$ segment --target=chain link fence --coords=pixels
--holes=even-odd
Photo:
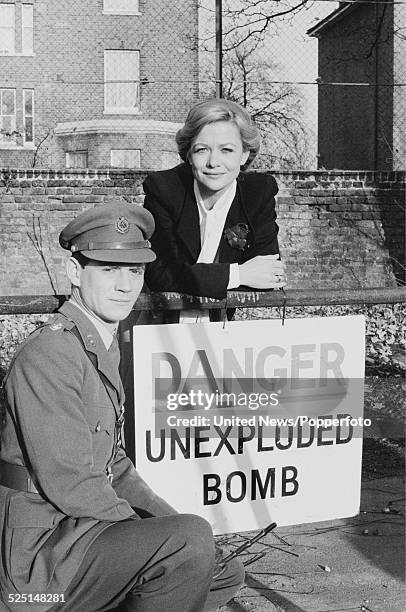
[[[260,127],[263,137],[262,153],[257,164],[278,169],[300,168],[305,169],[324,168],[389,170],[406,168],[406,2],[379,0],[363,0],[337,3],[329,0],[306,2],[292,0],[222,0],[222,7],[222,87],[224,97],[234,99],[248,108]],[[200,82],[201,95],[213,95],[215,88],[215,1],[207,0],[200,5],[200,40],[202,73],[207,79]]]
[[[220,94],[248,108],[261,130],[264,144],[255,165],[276,170],[328,168],[374,170],[404,169],[406,165],[406,0],[240,0],[90,0],[86,2],[62,0],[56,5],[49,0],[37,0],[34,4],[0,0],[0,166],[71,168],[79,167],[162,168],[178,163],[174,136],[195,101]]]

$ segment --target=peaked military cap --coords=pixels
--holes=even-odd
[[[148,240],[154,231],[155,225],[151,213],[139,205],[127,203],[121,200],[112,200],[104,204],[97,206],[84,212],[70,222],[61,232],[59,236],[59,245],[73,253],[80,252],[89,259],[107,262],[128,263],[144,263],[154,261],[156,257]]]

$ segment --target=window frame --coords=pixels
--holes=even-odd
[[[16,4],[8,2],[0,4],[0,9],[3,7],[11,7],[12,9],[13,22],[12,25],[6,26],[0,26],[0,32],[3,30],[8,30],[12,32],[12,50],[2,52],[0,49],[0,57],[12,56],[16,55]]]
[[[22,3],[21,6],[21,54],[27,56],[34,55],[34,5],[31,3]],[[30,7],[30,18],[28,27],[24,22],[26,10]],[[29,37],[29,46],[24,46],[27,38],[24,34],[28,31],[32,32]]]
[[[32,88],[24,88],[23,91],[23,129],[24,127],[23,135],[23,139],[24,145],[29,146],[34,146],[35,142],[35,90]],[[32,123],[32,140],[27,140],[26,136],[27,132],[26,127],[26,119],[31,117]],[[32,107],[32,111],[31,115],[26,113],[26,97],[29,93],[32,97],[31,101]]]
[[[127,148],[114,148],[110,149],[110,168],[127,169],[137,169],[141,168],[141,149]],[[137,153],[137,164],[132,166],[122,165],[113,164],[113,153],[123,152],[121,151],[130,151],[133,153]]]
[[[68,169],[73,169],[88,168],[89,166],[89,159],[88,150],[82,149],[78,150],[75,150],[65,151],[65,168]],[[80,155],[78,154],[87,156],[86,157],[86,165],[79,165],[81,166],[75,165],[68,165],[69,156]]]
[[[0,8],[3,6],[9,6],[13,8],[13,26],[8,26],[7,30],[12,30],[13,44],[13,48],[8,52],[0,52],[0,57],[23,56],[34,56],[34,3],[28,1],[22,2],[4,2],[0,3]],[[27,7],[30,7],[30,18],[27,25],[25,17],[27,14]],[[2,27],[0,25],[0,30],[6,30],[6,26]],[[31,31],[30,37],[27,37],[27,31]],[[28,46],[26,43],[28,39]]]
[[[140,0],[135,0],[137,8],[136,9],[124,8],[116,8],[112,7],[108,8],[106,6],[107,3],[115,0],[103,0],[103,15],[141,15],[140,9],[139,4],[140,6]],[[128,2],[130,0],[124,0]]]
[[[0,89],[0,148],[8,147],[17,145],[16,138],[17,140],[17,133],[14,137],[3,135],[1,131],[3,128],[3,124],[2,117],[14,117],[14,126],[10,133],[11,135],[12,131],[17,132],[17,103],[16,88],[9,88],[1,87]],[[14,115],[7,114],[3,113],[3,101],[2,103],[3,93],[3,92],[7,91],[13,92],[14,102]]]
[[[136,49],[104,49],[104,109],[103,113],[111,115],[135,115],[140,114],[141,110],[140,79],[140,51]],[[118,53],[124,54],[127,53],[135,54],[134,57],[137,57],[138,69],[137,80],[132,80],[108,79],[108,63],[107,59],[109,54],[116,54]],[[115,106],[108,106],[107,102],[109,97],[108,84],[121,83],[121,84],[134,83],[136,88],[137,107]]]

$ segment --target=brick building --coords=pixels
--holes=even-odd
[[[198,95],[198,54],[196,41],[198,26],[197,0],[153,1],[141,0],[0,0],[0,167],[88,167],[161,168],[177,162],[174,134]]]
[[[406,27],[406,4],[383,0],[378,3],[362,0],[354,3],[340,2],[339,7],[307,32],[319,40],[318,129],[319,167],[329,169],[400,170],[406,168],[406,40],[404,34]]]

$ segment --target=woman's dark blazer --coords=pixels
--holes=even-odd
[[[151,291],[176,291],[193,295],[211,297],[221,299],[226,297],[230,263],[243,263],[258,255],[275,254],[279,252],[277,239],[278,227],[275,221],[276,216],[274,195],[279,191],[275,180],[271,175],[255,173],[241,173],[237,179],[237,191],[225,221],[225,228],[234,226],[239,223],[248,224],[247,246],[243,251],[230,246],[223,234],[220,242],[217,257],[218,263],[196,263],[201,249],[199,216],[194,194],[192,170],[188,164],[182,164],[169,170],[155,172],[149,175],[144,182],[145,201],[144,206],[152,213],[157,227],[151,239],[152,247],[157,256],[157,260],[147,265],[146,274],[146,283]]]

